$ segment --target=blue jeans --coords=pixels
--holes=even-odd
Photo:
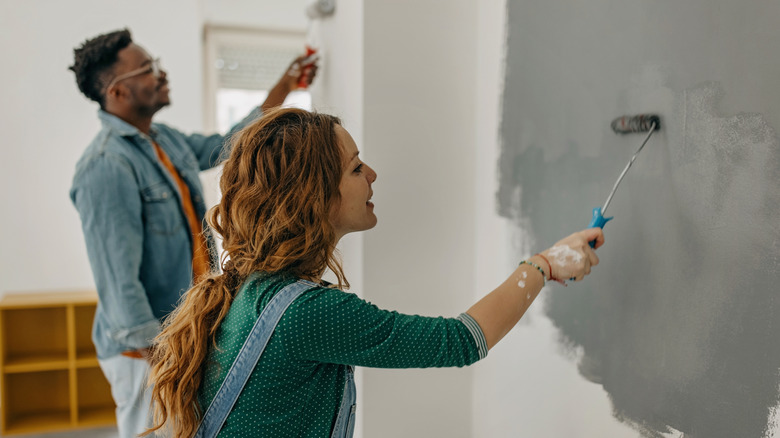
[[[119,354],[105,359],[99,359],[99,364],[111,387],[112,396],[116,404],[117,425],[120,438],[132,438],[145,431],[151,424],[150,408],[151,404],[151,391],[146,391],[146,381],[149,369],[149,365],[146,360],[127,357]]]
[[[351,438],[354,433],[356,405],[356,387],[354,381],[354,368],[351,366],[347,366],[347,380],[345,384],[344,392],[334,428],[331,438]]]

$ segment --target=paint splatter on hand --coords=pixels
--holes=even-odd
[[[573,234],[561,240],[549,249],[541,253],[549,260],[551,270],[550,277],[556,281],[571,279],[578,282],[591,272],[591,267],[599,264],[599,259],[594,250],[589,245],[589,241],[596,240],[596,248],[600,247],[604,242],[603,232],[598,228],[591,228]]]

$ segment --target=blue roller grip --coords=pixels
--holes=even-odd
[[[601,207],[595,207],[592,212],[593,216],[588,228],[598,227],[603,229],[604,225],[609,221],[613,219],[612,217],[605,218],[602,214]],[[593,249],[596,243],[596,239],[588,243]]]

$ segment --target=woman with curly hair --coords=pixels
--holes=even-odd
[[[224,239],[223,272],[210,274],[197,283],[166,322],[154,348],[151,379],[156,425],[147,432],[164,431],[176,437],[205,436],[237,437],[242,436],[351,437],[355,410],[354,366],[393,368],[460,367],[479,361],[514,326],[540,292],[546,280],[582,279],[599,260],[587,242],[604,243],[601,229],[589,229],[570,235],[551,248],[521,262],[506,281],[456,318],[426,317],[382,310],[345,290],[349,285],[335,252],[337,241],[346,234],[373,228],[377,221],[371,200],[376,172],[359,158],[357,145],[336,117],[294,109],[275,109],[236,135],[220,181],[222,201],[208,213],[208,221]],[[336,275],[336,286],[320,279],[327,268]]]

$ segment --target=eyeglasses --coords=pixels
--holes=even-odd
[[[120,75],[114,78],[105,89],[108,90],[119,82],[126,79],[143,74],[152,73],[156,78],[160,78],[161,70],[160,60],[161,59],[157,58],[152,60],[149,66],[145,66],[140,68]]]

